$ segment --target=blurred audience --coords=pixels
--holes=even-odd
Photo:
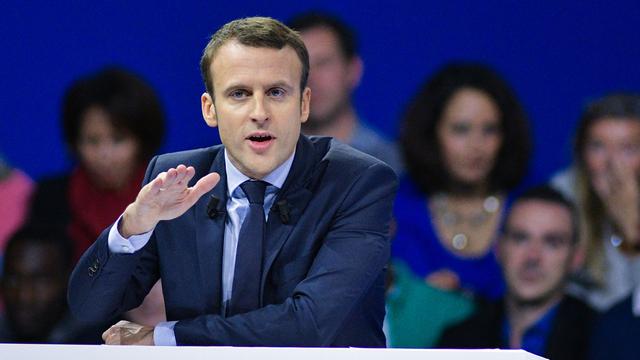
[[[395,206],[395,216],[397,223],[397,235],[392,245],[392,261],[405,263],[411,271],[429,286],[437,289],[418,311],[435,313],[441,321],[429,323],[411,330],[422,337],[424,343],[412,346],[429,347],[436,340],[442,327],[466,314],[470,307],[460,306],[448,313],[440,311],[446,302],[438,292],[451,292],[471,304],[470,295],[496,299],[503,295],[504,285],[494,251],[494,245],[501,223],[510,191],[521,181],[527,169],[530,144],[527,121],[523,110],[509,86],[493,70],[481,64],[462,63],[448,65],[438,71],[424,86],[410,104],[402,124],[401,141],[408,177],[401,181]],[[389,303],[389,328],[405,327],[394,318],[404,310],[395,304],[404,303],[409,291],[397,288],[392,293],[397,301]]]
[[[165,121],[160,102],[153,89],[138,76],[119,68],[108,68],[82,78],[73,83],[64,96],[62,114],[62,124],[66,145],[77,160],[77,164],[71,173],[39,181],[32,203],[29,222],[39,225],[61,226],[67,231],[73,243],[73,257],[76,262],[82,253],[93,243],[100,233],[120,216],[128,204],[134,201],[141,186],[147,164],[152,155],[157,151],[163,138]],[[159,282],[155,290],[146,298],[140,309],[133,310],[130,316],[135,317],[144,316],[145,324],[154,325],[165,317],[161,286]]]
[[[577,360],[586,358],[594,312],[587,304],[564,294],[569,275],[577,264],[578,228],[574,206],[557,191],[547,187],[539,187],[528,191],[515,201],[507,218],[502,236],[498,242],[498,252],[507,287],[503,301],[479,303],[475,312],[470,318],[446,330],[437,346],[445,348],[500,348],[523,349],[532,353],[556,360],[568,359]]]
[[[575,163],[573,171],[566,171],[553,179],[552,183],[567,193],[576,197],[581,217],[585,264],[572,283],[571,292],[585,299],[596,309],[605,310],[629,295],[640,282],[640,187],[639,183],[640,169],[640,96],[627,94],[614,94],[599,99],[588,105],[579,122],[575,144]]]
[[[20,170],[13,168],[0,156],[0,203],[5,204],[10,204],[10,206],[0,206],[0,238],[0,269],[2,268],[3,252],[7,242],[12,234],[22,225],[26,218],[30,199],[34,186],[32,180]]]
[[[357,52],[357,42],[355,33],[340,19],[330,14],[318,12],[308,12],[296,16],[289,21],[288,25],[299,32],[308,50],[310,59],[310,69],[308,84],[312,92],[312,104],[309,119],[303,126],[302,130],[305,134],[331,136],[379,159],[390,165],[397,173],[401,172],[400,156],[396,146],[383,138],[359,116],[352,101],[352,95],[359,84],[363,73],[363,62]]]
[[[118,68],[111,68],[90,75],[75,82],[68,90],[63,101],[62,124],[66,145],[79,163],[70,173],[40,181],[32,203],[30,219],[33,223],[60,225],[67,229],[74,245],[74,260],[78,258],[93,242],[103,229],[115,221],[129,203],[133,202],[141,185],[147,162],[160,145],[164,131],[164,118],[159,101],[151,87],[134,75]]]
[[[70,316],[66,304],[66,293],[68,277],[72,268],[72,248],[67,236],[53,228],[22,228],[10,239],[6,248],[6,259],[0,284],[7,311],[0,319],[0,342],[37,343],[54,343],[65,344],[69,343],[92,344],[101,343],[100,334],[106,327],[82,325]]]

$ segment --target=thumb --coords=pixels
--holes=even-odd
[[[214,172],[207,175],[198,180],[196,184],[192,188],[193,195],[196,199],[200,197],[214,188],[218,183],[220,179],[220,175]]]

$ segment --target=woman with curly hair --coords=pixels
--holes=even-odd
[[[466,293],[495,300],[502,295],[504,288],[501,272],[494,251],[494,244],[499,232],[510,191],[521,181],[527,169],[530,145],[527,122],[523,110],[509,86],[492,70],[484,65],[464,63],[446,65],[428,81],[409,105],[402,124],[401,143],[408,176],[401,181],[395,206],[397,233],[392,245],[394,284],[388,293],[391,346],[422,347],[432,345],[437,339],[440,329],[471,312],[471,302]],[[401,284],[414,284],[403,289]]]

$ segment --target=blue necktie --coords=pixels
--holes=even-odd
[[[248,180],[240,185],[249,202],[249,209],[240,229],[238,241],[231,300],[229,314],[232,315],[244,313],[258,308],[260,304],[260,287],[262,260],[262,250],[266,224],[263,204],[267,183],[263,181],[252,181]]]

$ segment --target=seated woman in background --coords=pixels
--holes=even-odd
[[[64,227],[73,242],[74,264],[104,229],[115,221],[135,198],[141,186],[147,163],[160,146],[164,132],[164,116],[158,99],[152,88],[136,75],[117,68],[109,68],[90,75],[75,82],[66,93],[63,101],[62,122],[66,145],[79,162],[70,173],[39,182],[32,203],[29,221],[37,225],[52,225]],[[127,314],[127,318],[134,318],[146,325],[152,326],[165,319],[161,286],[159,281],[141,306]]]
[[[440,70],[429,80],[410,104],[402,125],[401,144],[409,177],[401,181],[395,205],[395,216],[397,223],[397,234],[392,245],[392,257],[397,278],[399,269],[407,269],[429,287],[411,293],[432,294],[431,300],[420,301],[422,308],[403,313],[392,304],[408,303],[401,293],[395,301],[393,287],[389,293],[391,333],[407,330],[405,321],[393,321],[394,316],[414,319],[426,309],[442,318],[440,325],[428,319],[433,325],[431,330],[422,328],[418,331],[426,346],[432,345],[439,335],[439,329],[432,328],[445,326],[471,311],[470,300],[457,305],[450,317],[439,310],[462,292],[495,300],[502,295],[504,288],[501,272],[494,253],[494,242],[499,232],[509,192],[521,181],[527,169],[530,149],[528,126],[523,109],[508,85],[492,70],[480,64],[451,64]],[[410,346],[419,344],[404,344],[392,341],[392,346]],[[438,293],[448,298],[437,297]]]
[[[102,230],[115,221],[129,203],[133,202],[141,186],[147,162],[160,146],[164,131],[164,116],[154,91],[138,77],[121,69],[111,68],[90,75],[75,82],[68,90],[63,101],[62,124],[66,145],[79,162],[70,173],[39,182],[32,203],[30,221],[37,224],[51,224],[65,227],[74,244],[74,257],[75,261],[93,243]]]
[[[585,265],[576,277],[570,292],[585,299],[596,309],[605,310],[629,295],[634,287],[640,283],[640,96],[627,94],[616,94],[601,98],[588,105],[579,122],[575,145],[575,168],[574,172],[575,196],[580,211],[581,227],[585,252]],[[552,183],[568,183],[557,176]],[[571,178],[570,173],[564,173],[564,177]]]

